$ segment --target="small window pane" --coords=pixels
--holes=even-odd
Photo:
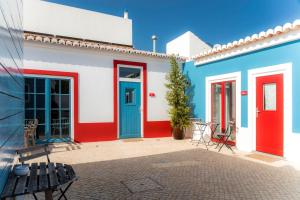
[[[36,93],[44,93],[45,91],[45,79],[36,79]]]
[[[41,139],[41,140],[45,138],[45,125],[38,125],[37,128],[36,133],[37,139]]]
[[[53,122],[52,120],[51,129],[51,137],[54,138],[58,138],[60,135],[60,125],[58,121],[54,120]]]
[[[38,123],[40,124],[44,124],[45,122],[45,110],[37,110],[36,113],[36,118],[38,119]]]
[[[275,111],[276,109],[276,83],[272,83],[270,84],[265,84],[263,85],[264,99],[264,110],[268,111]]]
[[[62,133],[62,137],[69,137],[69,134],[70,130],[69,132],[70,127],[69,129],[70,125],[68,124],[63,124],[61,125]]]
[[[34,108],[34,95],[32,94],[25,94],[25,107],[28,108]]]
[[[126,88],[125,93],[125,104],[133,104],[134,102],[134,89],[132,88]]]
[[[45,108],[45,95],[43,94],[40,94],[36,95],[36,108]]]
[[[61,80],[61,94],[69,94],[69,80]]]
[[[26,109],[25,112],[25,119],[34,119],[34,110],[30,109]]]
[[[59,108],[59,95],[51,95],[51,106],[52,110],[54,108]]]
[[[70,104],[70,99],[69,95],[61,95],[61,108],[69,108]]]
[[[51,110],[51,121],[52,125],[54,123],[59,123],[59,111],[57,110]]]
[[[25,78],[25,93],[34,93],[34,79],[30,78]]]
[[[139,79],[140,77],[140,69],[138,68],[130,68],[120,67],[119,70],[119,77],[122,78],[128,78]]]
[[[69,116],[70,112],[69,110],[62,110],[61,113],[61,119],[65,120],[69,120]]]
[[[54,93],[59,94],[59,80],[51,80],[51,93]]]

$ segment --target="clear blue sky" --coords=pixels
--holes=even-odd
[[[296,19],[300,19],[300,0],[49,0],[49,1],[72,6],[91,10],[119,16],[123,16],[124,9],[129,11],[129,18],[133,20],[133,39],[134,47],[138,49],[148,50],[152,50],[151,35],[155,34],[159,37],[158,42],[158,51],[165,52],[165,44],[169,41],[189,30],[205,41],[212,44],[224,44],[244,37],[285,23],[294,21]]]

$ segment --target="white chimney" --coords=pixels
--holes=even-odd
[[[155,35],[152,36],[153,46],[153,52],[156,52],[156,44],[157,36]]]
[[[124,12],[124,19],[128,19],[128,11],[126,9]]]

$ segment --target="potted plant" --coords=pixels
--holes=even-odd
[[[175,57],[171,57],[170,60],[171,68],[169,72],[166,77],[167,81],[166,86],[168,90],[166,95],[166,99],[168,103],[169,107],[168,112],[171,120],[172,132],[174,139],[184,139],[184,132],[185,128],[190,127],[190,122],[191,110],[189,106],[189,99],[185,92],[189,85],[187,79],[181,70],[177,62]]]

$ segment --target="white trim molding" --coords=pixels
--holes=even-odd
[[[206,77],[206,104],[205,102],[206,108],[206,121],[211,121],[211,84],[214,83],[218,82],[229,81],[233,80],[236,81],[236,125],[237,129],[236,134],[237,135],[236,140],[236,146],[238,146],[239,140],[238,142],[239,129],[241,126],[241,72],[234,72],[232,73],[225,74],[219,75]]]
[[[251,141],[248,145],[251,145],[251,150],[256,152],[256,78],[258,77],[279,74],[283,74],[284,78],[284,138],[284,156],[287,160],[291,160],[291,158],[295,156],[294,154],[298,152],[292,144],[293,142],[294,135],[292,132],[292,63],[283,63],[285,64],[280,64],[272,66],[265,67],[248,70],[248,124]]]
[[[250,37],[249,36],[244,39],[240,39],[239,41],[235,41],[226,45],[222,45],[221,47],[216,47],[213,49],[203,53],[201,55],[194,57],[195,65],[201,65],[216,61],[221,60],[232,57],[251,52],[271,47],[300,39],[300,29],[297,27],[300,27],[300,20],[295,22],[295,29],[290,29],[286,28],[286,29],[279,32],[278,31],[272,35],[266,33],[269,32],[260,32],[263,34],[255,34]]]

